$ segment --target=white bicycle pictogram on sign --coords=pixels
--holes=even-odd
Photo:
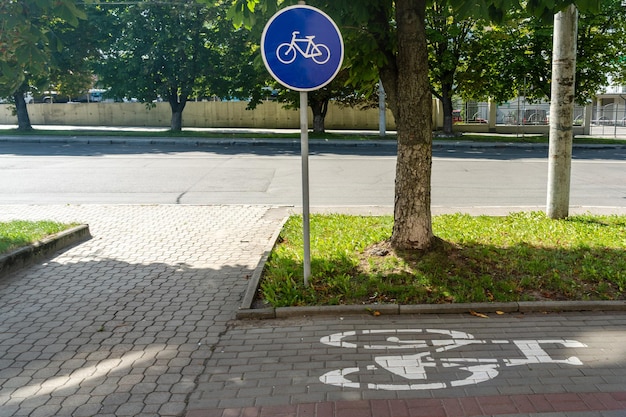
[[[351,349],[357,349],[357,356],[364,351],[385,350],[386,354],[373,356],[374,365],[348,367],[327,372],[319,378],[322,383],[349,388],[364,388],[376,390],[417,390],[449,388],[481,383],[495,378],[499,373],[498,368],[534,364],[564,364],[578,366],[583,364],[575,355],[562,359],[554,359],[542,346],[549,348],[580,348],[588,346],[575,340],[556,339],[534,340],[480,340],[465,332],[436,329],[400,329],[396,330],[368,330],[337,333],[321,338],[320,342],[329,346]],[[501,359],[490,357],[472,357],[476,356],[492,356],[495,348],[513,355],[521,353],[524,357],[509,359]],[[409,350],[417,353],[390,355],[390,351]],[[447,352],[452,352],[453,356],[449,357]]]
[[[276,50],[277,59],[284,64],[289,64],[295,61],[298,52],[305,58],[310,58],[317,64],[322,65],[329,61],[331,56],[329,48],[324,44],[320,43],[316,44],[313,40],[316,36],[315,35],[307,36],[303,38],[296,38],[301,33],[295,30],[292,34],[292,40],[288,43],[283,43],[278,46]],[[300,44],[306,44],[306,48],[303,50]]]

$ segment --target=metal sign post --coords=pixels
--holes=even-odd
[[[342,36],[334,21],[323,12],[313,7],[305,5],[301,4],[284,8],[271,17],[264,29],[261,40],[261,51],[264,63],[273,78],[286,87],[300,92],[300,113],[303,201],[304,283],[307,287],[311,271],[310,260],[310,236],[308,148],[308,92],[319,89],[331,82],[340,70],[343,61],[344,49]]]
[[[302,178],[303,212],[303,235],[304,257],[303,261],[304,285],[308,287],[309,283],[308,280],[310,276],[311,268],[310,243],[310,215],[309,192],[308,141],[308,93],[303,90],[300,94],[300,117],[301,139]]]

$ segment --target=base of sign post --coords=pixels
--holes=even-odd
[[[309,151],[308,146],[308,92],[300,92],[300,116],[301,138],[302,179],[303,206],[302,210],[303,214],[303,232],[304,254],[303,265],[304,263],[304,285],[308,288],[311,269],[310,252],[310,220],[309,197],[309,179],[308,156]]]
[[[301,150],[302,158],[303,214],[304,268],[304,285],[307,286],[311,271],[310,238],[308,150],[308,91],[318,90],[332,81],[341,69],[344,55],[343,38],[335,22],[326,14],[317,8],[306,5],[303,0],[297,5],[285,7],[274,14],[266,24],[261,37],[261,54],[265,65],[272,77],[285,87],[300,93]],[[308,45],[304,50],[300,47],[305,41]]]

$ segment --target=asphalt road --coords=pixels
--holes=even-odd
[[[210,146],[85,144],[81,143],[18,143],[0,142],[0,195],[3,204],[264,204],[300,206],[302,202],[300,150],[298,144],[274,145],[234,144]],[[432,189],[433,207],[484,207],[545,207],[547,176],[547,147],[471,147],[451,144],[434,150]],[[310,203],[312,207],[377,206],[387,209],[393,206],[396,146],[337,146],[311,143],[310,161]],[[570,205],[583,210],[587,207],[606,208],[609,212],[626,207],[626,148],[574,149]]]

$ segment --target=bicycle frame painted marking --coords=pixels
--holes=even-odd
[[[348,388],[362,388],[378,390],[414,390],[441,389],[476,384],[493,379],[499,374],[498,368],[532,364],[562,364],[578,366],[583,364],[578,357],[572,356],[565,359],[553,359],[541,345],[560,346],[567,348],[581,348],[587,345],[574,340],[558,339],[532,340],[480,340],[468,333],[451,330],[431,329],[401,329],[397,330],[376,330],[350,331],[332,334],[321,338],[320,342],[329,346],[351,349],[378,350],[390,351],[399,350],[427,350],[416,353],[392,355],[373,355],[373,365],[343,368],[327,372],[319,378],[322,383]],[[448,351],[475,345],[504,345],[513,344],[523,357],[509,359],[458,357],[440,357]],[[362,378],[356,375],[353,379],[347,377],[359,373],[365,373],[370,380],[379,376],[391,380],[388,382],[359,382]],[[378,338],[389,335],[381,342],[358,344],[351,340],[361,336],[365,338]],[[433,377],[428,375],[440,376],[447,372],[452,376],[449,380],[432,381]],[[405,341],[402,336],[413,336]],[[414,337],[419,335],[426,336],[422,339]],[[447,337],[440,340],[439,336]]]

